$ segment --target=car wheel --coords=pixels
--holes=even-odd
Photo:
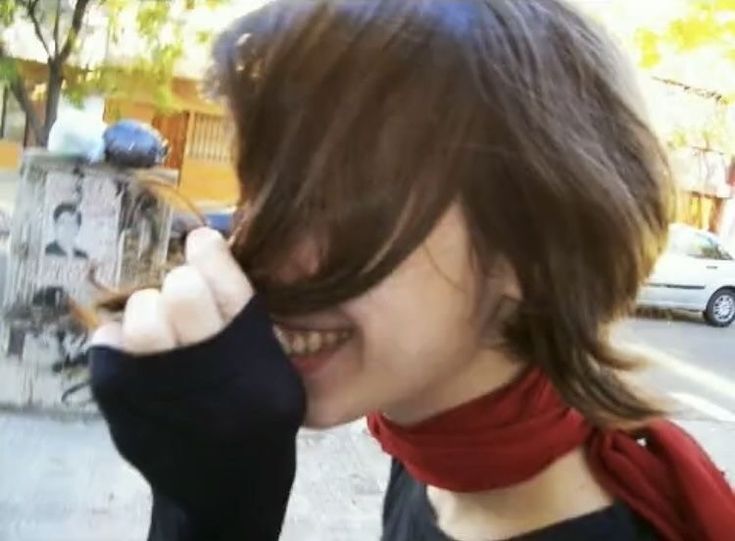
[[[735,319],[735,290],[729,289],[720,289],[713,294],[708,303],[704,315],[707,322],[713,326],[722,327],[730,325]]]

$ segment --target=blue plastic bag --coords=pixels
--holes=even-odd
[[[165,159],[168,152],[168,144],[160,133],[147,124],[133,120],[122,120],[113,124],[104,132],[105,152],[106,160],[110,163],[123,167],[138,168],[148,168],[162,163]]]

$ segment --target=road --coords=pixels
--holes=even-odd
[[[688,414],[696,417],[731,423],[735,422],[735,325],[728,328],[716,328],[704,324],[700,318],[684,313],[666,313],[650,315],[627,321],[620,325],[615,335],[618,339],[652,350],[653,365],[644,376],[645,381],[661,392],[680,401],[689,410]]]
[[[27,414],[0,413],[0,539],[4,541],[142,541],[145,537],[149,504],[148,491],[139,476],[119,459],[109,441],[104,424],[99,420],[63,420]],[[681,411],[676,416],[699,440],[723,469],[735,476],[735,329],[714,329],[690,317],[676,316],[672,318],[648,317],[626,321],[614,330],[616,339],[665,352],[655,366],[645,372],[642,377],[662,394],[679,401]],[[281,541],[374,541],[379,539],[380,506],[387,472],[387,462],[360,422],[327,432],[304,432],[299,439],[299,469]]]
[[[614,335],[620,340],[640,346],[656,361],[643,375],[644,381],[665,397],[673,400],[675,419],[697,438],[719,466],[727,473],[732,483],[735,478],[735,326],[723,329],[711,327],[703,323],[701,319],[687,314],[676,313],[642,317],[627,321],[619,326]]]

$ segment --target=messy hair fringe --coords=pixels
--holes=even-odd
[[[640,283],[648,276],[665,242],[674,194],[665,154],[642,116],[615,48],[601,30],[558,0],[375,1],[345,0],[294,2],[279,0],[234,23],[214,44],[213,91],[227,101],[235,129],[236,167],[242,194],[231,244],[233,254],[275,314],[302,313],[332,306],[366,291],[388,275],[422,242],[451,203],[461,203],[482,277],[488,277],[499,255],[516,271],[523,295],[510,316],[481,322],[502,331],[504,341],[524,360],[543,369],[569,404],[600,425],[632,427],[663,413],[661,406],[632,387],[625,373],[638,365],[640,358],[617,349],[610,340],[610,324],[631,310]],[[274,277],[296,247],[308,239],[318,244],[319,269],[295,283],[278,283]],[[491,304],[480,313],[495,315],[502,300],[489,291],[477,301]]]

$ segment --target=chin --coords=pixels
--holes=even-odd
[[[365,415],[365,413],[351,413],[328,405],[308,403],[305,417],[302,427],[317,430],[323,430],[332,428],[352,422],[359,419]]]

